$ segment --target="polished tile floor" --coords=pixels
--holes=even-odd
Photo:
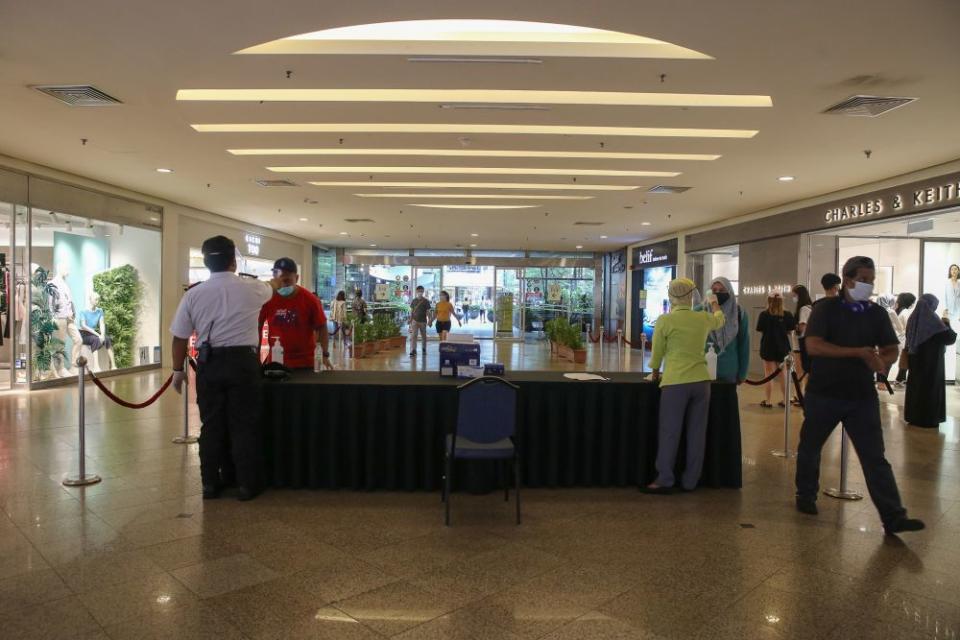
[[[89,389],[87,466],[105,479],[86,489],[62,488],[60,477],[78,466],[75,389],[0,394],[0,638],[155,638],[492,639],[953,638],[960,636],[960,427],[953,417],[938,431],[907,430],[901,419],[902,396],[885,400],[882,409],[888,452],[910,512],[928,521],[926,532],[885,539],[871,503],[820,499],[820,517],[801,516],[792,509],[793,462],[769,455],[783,440],[783,412],[760,409],[757,389],[741,390],[745,487],[741,491],[709,490],[669,497],[645,496],[632,489],[529,490],[525,495],[523,526],[515,527],[501,496],[454,496],[454,527],[444,528],[437,494],[273,491],[249,503],[200,500],[196,447],[170,444],[182,424],[180,399],[171,392],[146,410],[117,408]],[[542,344],[486,344],[484,357],[527,368],[574,368],[551,361]],[[425,360],[395,353],[355,362],[335,356],[340,366],[437,369],[435,344]],[[114,390],[131,400],[146,397],[160,384],[160,373],[113,378]],[[833,438],[824,453],[824,487],[837,484],[839,439]],[[960,394],[950,387],[950,414],[960,415]],[[854,456],[851,488],[864,490]],[[620,368],[639,369],[639,358],[620,357]],[[615,353],[607,352],[602,368],[618,368]],[[592,350],[590,368],[601,369],[599,349]],[[794,413],[791,446],[800,420]]]

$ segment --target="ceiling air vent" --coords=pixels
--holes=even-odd
[[[90,107],[118,105],[123,103],[119,100],[90,85],[38,85],[31,88],[50,96],[69,106]]]
[[[663,185],[657,185],[648,189],[648,193],[665,194],[675,194],[682,193],[691,189],[692,187]]]
[[[603,222],[589,221],[578,221],[574,223],[574,226],[600,226],[604,224]]]
[[[371,219],[365,218],[348,218],[343,221],[350,223],[374,223],[375,221]]]
[[[826,109],[823,113],[862,117],[876,117],[897,108],[913,102],[917,98],[901,97],[886,97],[862,95],[855,95]]]
[[[294,187],[298,185],[290,180],[277,179],[258,179],[254,181],[259,185],[263,187]]]

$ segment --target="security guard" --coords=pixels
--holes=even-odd
[[[261,408],[259,346],[257,320],[261,308],[273,295],[280,283],[275,279],[267,283],[240,277],[236,274],[238,254],[234,242],[225,236],[215,236],[204,241],[202,247],[204,263],[211,273],[208,280],[188,290],[182,298],[171,325],[174,371],[173,386],[179,394],[186,374],[182,367],[187,353],[188,339],[196,330],[199,341],[196,387],[198,405],[202,422],[199,449],[204,499],[218,498],[223,487],[220,476],[220,468],[230,468],[230,456],[235,466],[239,500],[251,500],[261,491],[259,442],[257,436]]]

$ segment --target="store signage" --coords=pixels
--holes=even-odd
[[[678,240],[675,239],[665,242],[633,248],[633,262],[630,269],[641,269],[653,266],[673,265],[677,264],[678,245]]]
[[[792,290],[792,284],[762,284],[760,285],[746,285],[741,288],[740,295],[744,295],[748,296],[753,295],[766,295],[768,296],[774,293],[786,294]]]
[[[261,237],[253,234],[245,234],[245,240],[247,247],[247,255],[256,256],[260,256]]]
[[[828,208],[825,214],[825,223],[830,224],[858,220],[871,216],[877,216],[889,211],[898,212],[909,212],[915,209],[925,209],[936,206],[960,203],[960,181],[952,181],[932,186],[926,186],[908,191],[891,193],[883,197],[879,197],[841,205]]]

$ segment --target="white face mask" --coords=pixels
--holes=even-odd
[[[856,282],[853,288],[848,288],[847,290],[851,298],[856,301],[868,301],[873,292],[874,286],[875,285],[862,282]]]

